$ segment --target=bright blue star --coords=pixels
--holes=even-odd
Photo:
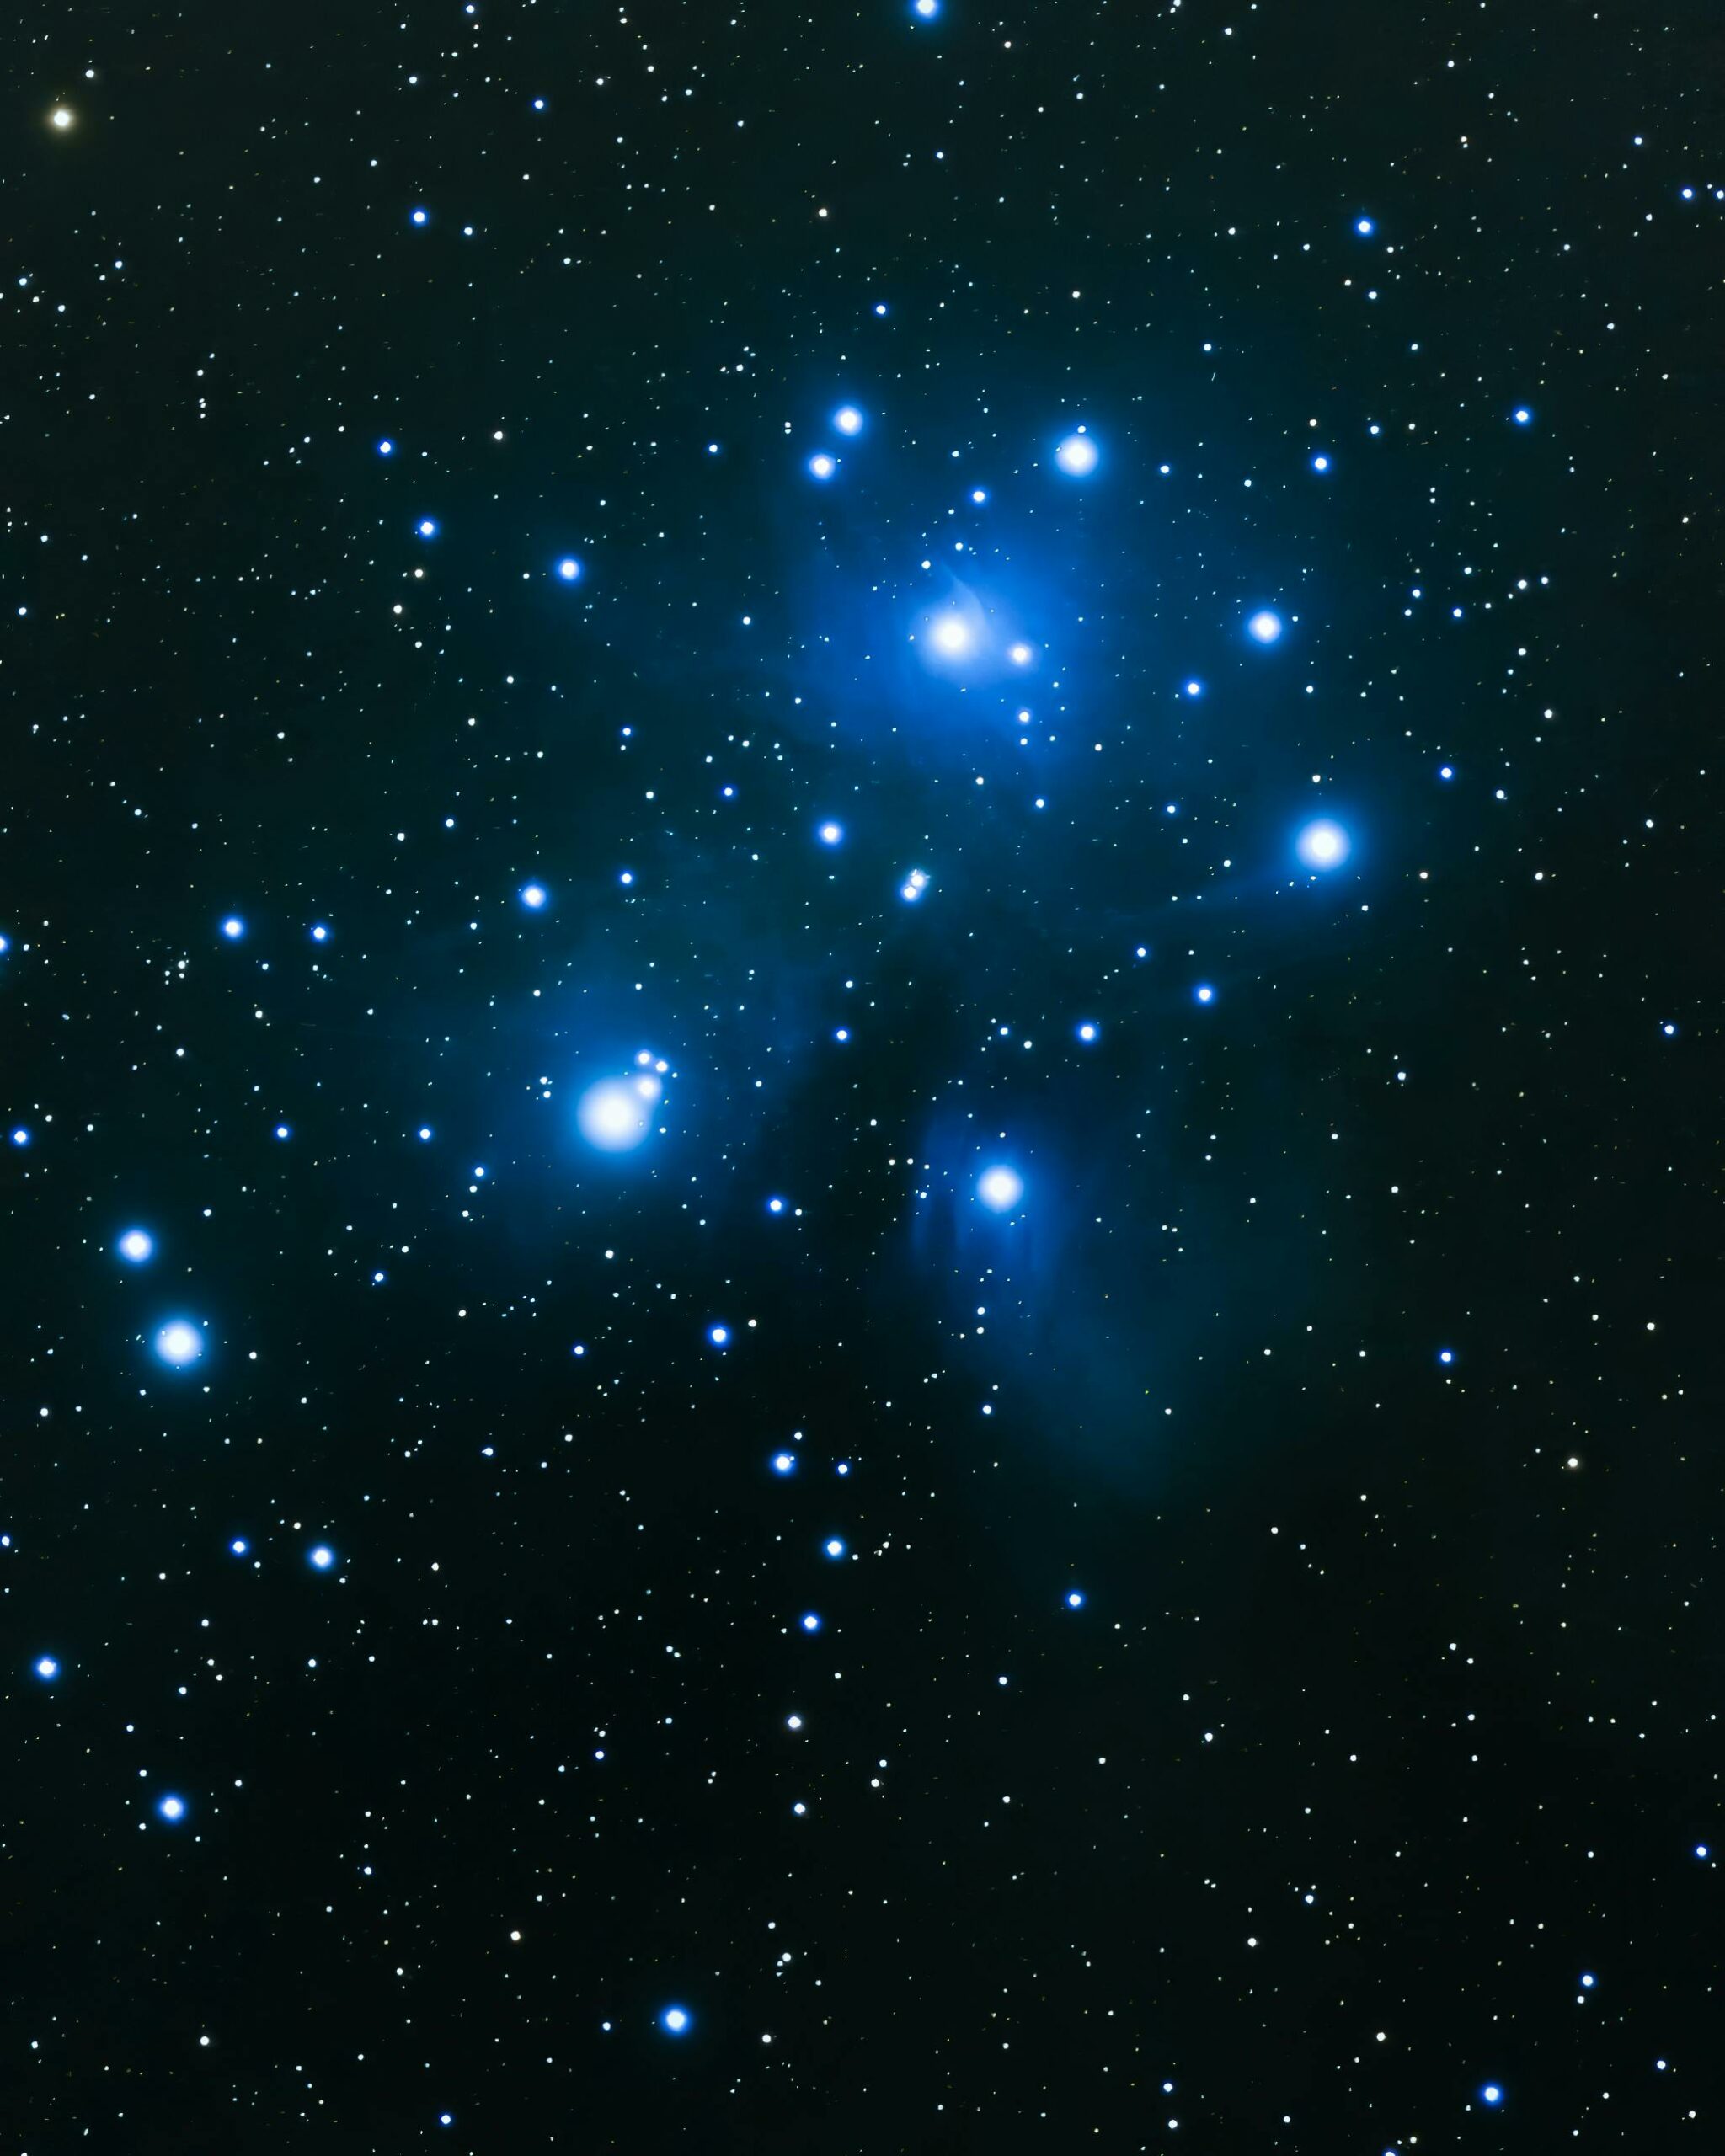
[[[1099,463],[1099,447],[1083,428],[1061,440],[1055,448],[1055,459],[1060,469],[1069,476],[1081,478],[1092,474]]]
[[[238,1556],[243,1556],[248,1553],[249,1545],[244,1538],[236,1537],[230,1541],[229,1547],[231,1554]]]
[[[558,578],[566,583],[574,583],[581,577],[581,565],[579,560],[572,557],[567,557],[559,560],[556,566],[556,573]]]
[[[800,1620],[801,1627],[806,1633],[812,1634],[821,1629],[822,1620],[817,1613],[809,1612],[804,1614]]]
[[[1076,1038],[1080,1043],[1087,1045],[1094,1044],[1099,1039],[1100,1031],[1099,1026],[1093,1021],[1079,1022],[1075,1030]]]
[[[159,1816],[168,1823],[177,1823],[184,1817],[187,1807],[184,1800],[177,1795],[168,1794],[163,1796],[158,1802],[156,1809]]]
[[[1589,1972],[1583,1972],[1578,1979],[1580,1986],[1583,1989],[1590,1989],[1595,1988],[1597,1979],[1594,1975]]]
[[[809,458],[807,467],[811,475],[819,481],[825,482],[833,478],[837,467],[837,460],[828,452],[817,453]]]
[[[660,2018],[662,2025],[670,2034],[681,2036],[691,2028],[692,2017],[688,2010],[679,2005],[671,2005],[664,2009]]]
[[[38,1658],[34,1666],[35,1673],[44,1682],[52,1682],[60,1673],[61,1664],[52,1656],[44,1655]]]
[[[973,504],[979,506],[985,504],[988,499],[987,490],[980,487],[972,489],[969,497]]]
[[[539,910],[545,907],[548,900],[548,894],[544,886],[536,882],[529,882],[521,888],[519,895],[521,905],[529,910]]]
[[[290,1127],[285,1123],[279,1123],[275,1129],[273,1134],[277,1140],[285,1141],[291,1138],[291,1134]]]
[[[1313,456],[1311,461],[1313,471],[1320,475],[1327,473],[1331,467],[1330,459],[1327,454],[1320,452]]]
[[[1375,230],[1375,221],[1365,215],[1356,218],[1354,227],[1356,233],[1362,237],[1370,237]]]
[[[237,941],[243,937],[246,932],[244,921],[235,915],[225,917],[220,925],[222,935],[227,940]]]
[[[29,1147],[32,1142],[33,1134],[28,1126],[19,1125],[13,1128],[10,1134],[10,1140],[14,1146],[21,1149]]]
[[[1710,1852],[1708,1845],[1703,1844],[1700,1844],[1696,1846],[1694,1853],[1696,1857],[1699,1860],[1705,1860],[1709,1857]]]
[[[1440,1364],[1447,1366],[1453,1364],[1455,1358],[1453,1350],[1446,1348],[1439,1351],[1437,1358]]]
[[[823,1545],[824,1551],[828,1559],[837,1560],[845,1556],[846,1545],[840,1538],[834,1536],[827,1540]]]
[[[1350,849],[1348,835],[1339,825],[1327,819],[1320,819],[1305,825],[1297,836],[1295,846],[1300,860],[1310,868],[1323,872],[1339,867],[1348,857]]]
[[[1530,425],[1533,419],[1532,411],[1527,407],[1520,406],[1514,408],[1511,414],[1514,423],[1519,426],[1525,427]]]
[[[836,847],[842,842],[844,833],[842,826],[836,822],[829,820],[822,823],[817,827],[817,836],[821,843],[830,847]]]
[[[129,1263],[141,1264],[148,1261],[154,1254],[155,1242],[149,1232],[141,1228],[131,1228],[121,1234],[116,1243],[117,1252]]]
[[[1263,645],[1268,645],[1277,641],[1283,632],[1283,622],[1275,613],[1268,610],[1262,610],[1250,617],[1247,624],[1248,632],[1254,640]]]
[[[835,413],[832,423],[837,431],[848,437],[854,437],[862,432],[864,424],[864,415],[853,406],[846,405]]]
[[[1024,1189],[1023,1179],[1012,1168],[1004,1165],[996,1165],[985,1171],[976,1184],[977,1194],[989,1209],[998,1213],[1004,1213],[1015,1209],[1023,1198]]]
[[[709,1343],[716,1348],[724,1349],[729,1344],[731,1337],[730,1329],[724,1323],[714,1323],[708,1327],[707,1335]]]
[[[417,1136],[421,1142],[430,1142],[435,1134],[430,1126],[419,1126],[417,1131]]]
[[[393,454],[395,445],[389,438],[382,438],[377,443],[377,452],[380,456],[387,458]]]
[[[1208,1006],[1214,1001],[1215,995],[1214,988],[1207,984],[1200,984],[1194,990],[1194,998],[1199,1004]]]
[[[918,868],[911,871],[900,890],[900,898],[906,903],[916,903],[921,899],[931,880],[927,873]]]
[[[1086,1597],[1082,1592],[1075,1588],[1068,1591],[1065,1598],[1067,1607],[1075,1610],[1084,1606]]]
[[[184,1319],[174,1319],[158,1328],[154,1338],[154,1350],[159,1359],[171,1367],[184,1368],[197,1361],[204,1352],[205,1343],[202,1333],[197,1326]]]
[[[424,539],[429,540],[436,536],[439,528],[436,520],[430,517],[424,517],[418,521],[415,527],[418,535]]]
[[[781,1476],[788,1476],[795,1471],[797,1465],[796,1456],[790,1453],[782,1451],[773,1456],[771,1465],[774,1472]]]
[[[410,211],[410,222],[416,227],[424,227],[429,222],[429,211],[422,207],[416,207]]]
[[[615,1152],[633,1150],[645,1139],[652,1128],[652,1107],[661,1090],[657,1079],[647,1074],[636,1078],[602,1080],[584,1092],[576,1106],[577,1127],[586,1141],[600,1150]]]
[[[1482,2087],[1480,2092],[1482,2100],[1487,2105],[1495,2107],[1502,2103],[1503,2092],[1498,2085],[1493,2083],[1488,2083]]]
[[[334,1566],[335,1561],[334,1550],[328,1545],[320,1544],[312,1547],[307,1553],[307,1561],[315,1570],[327,1571]]]
[[[785,1200],[782,1198],[775,1196],[766,1199],[766,1209],[774,1215],[782,1214],[785,1209]]]
[[[1204,694],[1204,684],[1196,679],[1189,679],[1184,683],[1183,692],[1188,698],[1199,698]]]
[[[320,944],[328,941],[330,931],[327,924],[320,921],[313,924],[309,931],[311,940]]]
[[[926,20],[932,19],[939,13],[940,0],[913,0],[913,12],[920,18]]]
[[[1453,779],[1455,774],[1453,766],[1446,764],[1439,766],[1438,775],[1440,780],[1447,782]]]

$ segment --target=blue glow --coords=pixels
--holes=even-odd
[[[722,1322],[713,1324],[708,1327],[707,1336],[708,1342],[713,1348],[723,1350],[730,1344],[731,1334],[729,1327]]]
[[[279,1123],[275,1129],[273,1135],[279,1141],[286,1141],[291,1137],[291,1127],[285,1123]]]
[[[1439,1351],[1437,1358],[1441,1365],[1447,1366],[1452,1364],[1455,1359],[1454,1351],[1448,1348]]]
[[[1663,1035],[1669,1038],[1676,1037],[1679,1029],[1674,1022],[1661,1022],[1660,1029]]]
[[[1327,819],[1319,819],[1304,826],[1296,838],[1295,849],[1300,860],[1309,867],[1321,872],[1338,867],[1348,857],[1351,848],[1347,832],[1338,825]]]
[[[1055,462],[1061,471],[1070,476],[1079,478],[1087,477],[1094,472],[1099,462],[1099,448],[1082,427],[1078,431],[1060,441],[1055,453]]]
[[[231,1554],[241,1557],[249,1553],[249,1545],[244,1538],[236,1537],[230,1541],[229,1547]]]
[[[976,1186],[977,1194],[985,1206],[999,1214],[1016,1209],[1023,1197],[1024,1185],[1022,1177],[1012,1168],[1004,1165],[997,1165],[986,1169],[980,1177]]]
[[[930,879],[927,873],[918,868],[911,871],[900,890],[900,898],[906,903],[916,903],[921,899],[928,886]]]
[[[1283,633],[1283,624],[1279,617],[1270,610],[1262,610],[1250,617],[1247,624],[1248,634],[1260,644],[1268,645],[1275,643]]]
[[[154,1337],[154,1350],[159,1359],[171,1367],[184,1368],[197,1361],[203,1355],[205,1344],[202,1332],[197,1326],[184,1319],[176,1319],[169,1321],[158,1329]]]
[[[1447,782],[1453,779],[1455,774],[1453,766],[1446,764],[1439,766],[1438,775],[1440,780]]]
[[[1320,452],[1313,456],[1311,461],[1312,471],[1322,475],[1328,472],[1331,467],[1330,459],[1327,454]]]
[[[770,1214],[776,1215],[782,1214],[786,1209],[786,1201],[782,1198],[775,1196],[766,1199],[766,1209]]]
[[[662,2025],[670,2035],[680,2036],[685,2034],[692,2025],[692,2018],[688,2010],[679,2005],[671,2005],[664,2009],[660,2018]]]
[[[416,533],[422,538],[429,540],[437,536],[439,526],[435,520],[430,517],[423,517],[415,526]]]
[[[830,1560],[841,1560],[846,1554],[846,1546],[841,1539],[835,1536],[827,1540],[823,1545],[824,1553]]]
[[[1699,1860],[1706,1860],[1709,1856],[1710,1853],[1708,1845],[1702,1844],[1698,1844],[1695,1849],[1694,1854]]]
[[[972,489],[969,498],[973,504],[979,506],[985,504],[989,498],[986,489],[979,487]]]
[[[841,1460],[836,1465],[835,1471],[836,1475],[841,1477],[847,1476],[851,1471],[850,1463]]]
[[[913,0],[913,11],[919,18],[927,20],[934,19],[939,13],[940,0]]]
[[[843,828],[838,822],[828,820],[817,826],[817,836],[821,843],[830,847],[835,847],[841,843],[844,836]]]
[[[452,2126],[454,2122],[453,2114],[447,2112],[439,2114],[438,2123],[441,2126],[446,2127]],[[536,109],[542,109],[543,100],[535,100]]]
[[[822,1620],[818,1613],[809,1612],[804,1614],[800,1620],[801,1628],[807,1633],[813,1634],[821,1629]]]
[[[10,1134],[11,1143],[16,1147],[22,1149],[29,1146],[33,1140],[33,1134],[28,1126],[19,1125],[13,1128]]]
[[[633,1150],[644,1140],[651,1130],[653,1106],[661,1090],[657,1078],[644,1075],[636,1078],[601,1080],[581,1095],[576,1111],[577,1125],[586,1141],[600,1150],[616,1152]]]
[[[416,207],[410,211],[410,222],[416,227],[424,227],[429,222],[429,211],[422,207]]]
[[[1093,1044],[1100,1038],[1100,1027],[1094,1021],[1079,1022],[1075,1030],[1076,1038],[1081,1043],[1087,1045]]]
[[[1375,232],[1375,221],[1369,216],[1362,216],[1356,219],[1354,227],[1356,233],[1362,237],[1370,237]]]
[[[1530,425],[1534,416],[1530,408],[1524,406],[1520,406],[1514,408],[1511,414],[1514,423],[1519,426],[1525,427]]]
[[[148,1261],[154,1255],[155,1243],[153,1237],[142,1228],[131,1228],[122,1233],[117,1241],[116,1248],[119,1254],[129,1263],[141,1264]]]
[[[389,438],[382,438],[377,443],[377,452],[380,456],[387,458],[393,454],[395,446]]]
[[[833,416],[832,423],[837,431],[848,437],[854,437],[860,434],[864,425],[864,415],[854,407],[847,405],[841,408]]]
[[[1199,698],[1204,694],[1204,684],[1195,678],[1186,680],[1183,688],[1183,693],[1189,698]]]
[[[322,1572],[328,1572],[334,1565],[335,1561],[334,1550],[328,1545],[320,1544],[312,1547],[307,1553],[307,1561],[313,1568]]]
[[[61,1664],[51,1656],[43,1655],[38,1658],[34,1666],[35,1673],[44,1682],[51,1682],[59,1675]]]
[[[156,1810],[163,1821],[176,1824],[184,1817],[187,1807],[184,1800],[177,1795],[168,1794],[164,1796],[157,1802]]]
[[[1590,1989],[1595,1987],[1597,1980],[1594,1975],[1590,1972],[1583,1972],[1578,1979],[1580,1986],[1583,1989]]]
[[[824,451],[817,453],[809,458],[807,467],[812,477],[824,483],[833,477],[837,468],[837,460],[830,454]]]
[[[585,1344],[577,1342],[573,1345],[571,1350],[572,1356],[577,1358],[584,1358],[587,1351]]]
[[[222,935],[229,941],[241,940],[246,933],[244,921],[235,915],[225,917],[220,925]]]
[[[877,317],[885,317],[889,311],[885,302],[877,302],[874,307],[873,311]]]
[[[556,566],[556,573],[559,579],[568,584],[578,581],[581,574],[581,564],[576,558],[568,557],[559,560]]]
[[[959,658],[966,655],[972,650],[975,639],[969,624],[959,613],[948,613],[939,617],[930,627],[930,639],[936,649],[947,658]]]
[[[1503,2093],[1501,2087],[1493,2083],[1487,2083],[1480,2090],[1481,2100],[1487,2105],[1495,2107],[1502,2103]]]
[[[548,894],[544,886],[536,882],[530,882],[521,888],[519,895],[521,905],[529,910],[538,910],[543,909],[548,902]]]
[[[773,1455],[771,1464],[773,1471],[781,1476],[788,1476],[794,1472],[798,1463],[795,1454],[782,1451]]]
[[[1082,1592],[1075,1588],[1068,1591],[1065,1598],[1066,1607],[1076,1610],[1084,1606],[1087,1598]]]
[[[311,938],[313,942],[321,944],[328,941],[331,932],[328,924],[320,921],[313,924],[309,931]]]
[[[1200,984],[1194,990],[1194,998],[1200,1005],[1209,1006],[1215,1001],[1215,992],[1213,987],[1207,984]]]

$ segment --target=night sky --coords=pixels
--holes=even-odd
[[[0,2136],[8,2156],[365,2151],[1155,2152],[1706,2151],[1721,2129],[1720,1137],[1718,697],[1725,43],[1706,10],[1168,5],[555,6],[29,9],[16,31],[3,154],[3,1371]]]

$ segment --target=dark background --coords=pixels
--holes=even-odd
[[[4,777],[0,852],[6,1209],[0,2139],[7,2150],[1303,2151],[1709,2148],[1719,2132],[1719,1702],[1718,535],[1722,45],[1710,10],[1154,5],[828,8],[358,5],[29,11],[15,41],[3,141]],[[915,663],[952,575],[1039,652],[1028,683]],[[645,1048],[670,1065],[660,1128],[625,1157],[580,1145],[574,1100]],[[1309,877],[1290,841],[1322,810],[1354,840],[1342,871]],[[845,399],[869,416],[825,489],[804,468]],[[149,1341],[173,1315],[206,1328],[201,1361],[165,1370]],[[1003,1158],[1027,1180],[1010,1219],[978,1209],[975,1176]],[[1049,455],[1081,421],[1104,453],[1081,486]],[[1263,603],[1290,625],[1268,653],[1240,632]],[[159,1254],[129,1270],[114,1239],[143,1221]]]

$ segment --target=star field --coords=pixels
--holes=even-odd
[[[1707,101],[1712,24],[1455,7],[1423,16],[874,1],[859,12],[455,5],[323,16],[26,13],[6,142],[8,755],[0,921],[10,1350],[0,1534],[12,1959],[0,2110],[18,2149],[785,2153],[1706,2149],[1720,2116],[1716,1561],[1717,288],[1725,176]]]

